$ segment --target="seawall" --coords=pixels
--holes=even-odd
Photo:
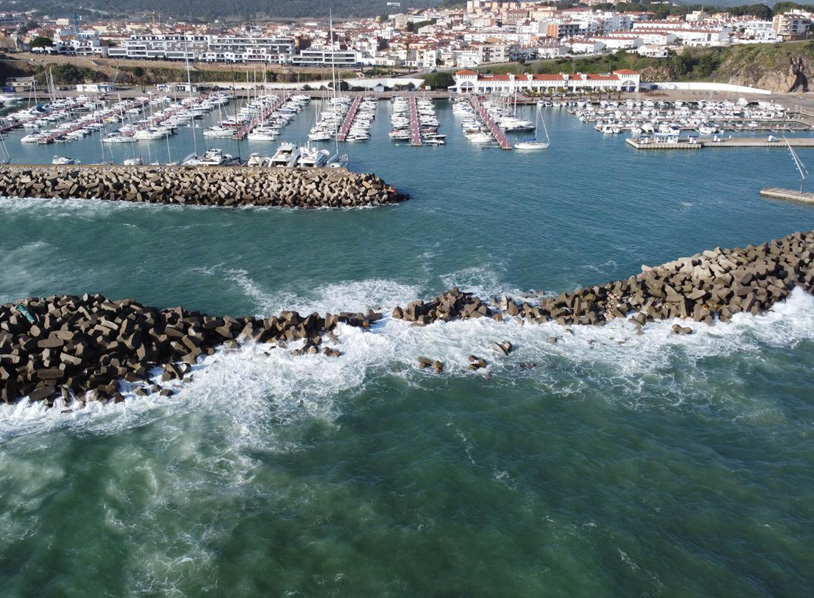
[[[0,167],[0,195],[27,198],[74,198],[164,204],[237,207],[246,206],[263,206],[306,209],[371,207],[397,203],[408,199],[375,175],[356,173],[340,169],[303,169],[236,167],[81,165],[67,166],[7,165]]]

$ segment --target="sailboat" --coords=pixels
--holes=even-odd
[[[541,108],[537,105],[537,120],[542,123],[545,136],[545,140],[539,139],[539,130],[535,127],[535,137],[521,141],[515,144],[514,149],[522,151],[533,151],[547,149],[550,145],[550,140],[544,120],[541,115]]]
[[[340,154],[338,143],[338,132],[339,123],[335,121],[334,126],[334,132],[335,150],[334,154],[329,157],[327,161],[326,166],[330,168],[347,168],[348,164],[348,153]],[[332,95],[335,101],[337,94],[336,71],[335,63],[334,38],[332,20],[332,8],[329,12],[331,55],[332,81]]]

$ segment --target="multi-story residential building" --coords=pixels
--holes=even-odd
[[[572,21],[566,22],[551,22],[547,24],[546,33],[547,37],[561,39],[576,37],[582,34],[581,26],[580,22]]]
[[[773,30],[779,36],[786,38],[802,35],[811,29],[814,22],[814,14],[803,11],[795,10],[785,13],[775,15],[773,19]]]
[[[295,51],[295,40],[291,38],[284,38],[220,36],[176,34],[132,35],[117,47],[109,48],[108,56],[112,58],[186,60],[200,60],[210,62],[256,62],[288,64]]]
[[[360,63],[356,52],[352,51],[347,51],[323,49],[308,49],[303,51],[298,55],[291,57],[291,65],[297,67],[330,67],[334,65],[339,68],[351,68],[355,67]]]
[[[111,58],[185,60],[194,60],[207,50],[208,44],[207,36],[201,35],[172,34],[137,34],[132,36],[117,47],[109,48],[108,55]]]

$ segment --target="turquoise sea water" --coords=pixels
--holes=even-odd
[[[799,292],[764,317],[744,317],[682,337],[669,336],[669,323],[650,325],[641,337],[621,322],[592,330],[473,321],[412,328],[387,318],[370,332],[342,331],[342,358],[291,355],[259,346],[209,357],[179,395],[66,414],[24,406],[0,408],[0,587],[4,596],[804,596],[813,588],[814,402],[814,299]],[[635,274],[640,268],[710,248],[756,243],[814,226],[811,207],[759,199],[761,185],[794,186],[796,172],[784,150],[706,150],[682,153],[636,153],[619,137],[603,137],[563,111],[545,111],[553,147],[535,155],[479,149],[465,141],[447,103],[437,103],[446,148],[395,146],[388,140],[389,104],[381,103],[371,143],[347,146],[354,170],[373,171],[413,197],[398,207],[343,212],[197,209],[75,201],[0,199],[0,302],[32,295],[99,292],[108,296],[234,315],[392,307],[457,286],[486,296],[537,290],[558,291]],[[21,149],[13,137],[5,140],[17,162],[49,162],[53,153],[70,153],[86,162],[99,159],[99,141]],[[303,142],[314,115],[309,109],[286,129],[284,138]],[[418,355],[441,359],[447,368],[441,377],[415,370]],[[466,370],[469,353],[487,358],[491,377]],[[489,347],[494,340],[512,340],[517,352],[500,359]],[[177,138],[179,155],[192,147],[188,129]],[[253,144],[240,150],[272,153],[274,145]],[[157,141],[150,156],[167,149]]]

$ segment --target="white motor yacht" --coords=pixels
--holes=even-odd
[[[295,167],[299,158],[300,153],[300,149],[292,143],[286,142],[281,143],[273,157],[271,159],[271,166],[280,167]]]
[[[54,156],[52,160],[52,165],[76,165],[80,164],[80,161],[76,159],[62,156]]]
[[[312,168],[318,168],[326,166],[330,157],[330,151],[323,149],[319,149],[307,147],[299,147],[300,155],[297,162],[297,166]]]

